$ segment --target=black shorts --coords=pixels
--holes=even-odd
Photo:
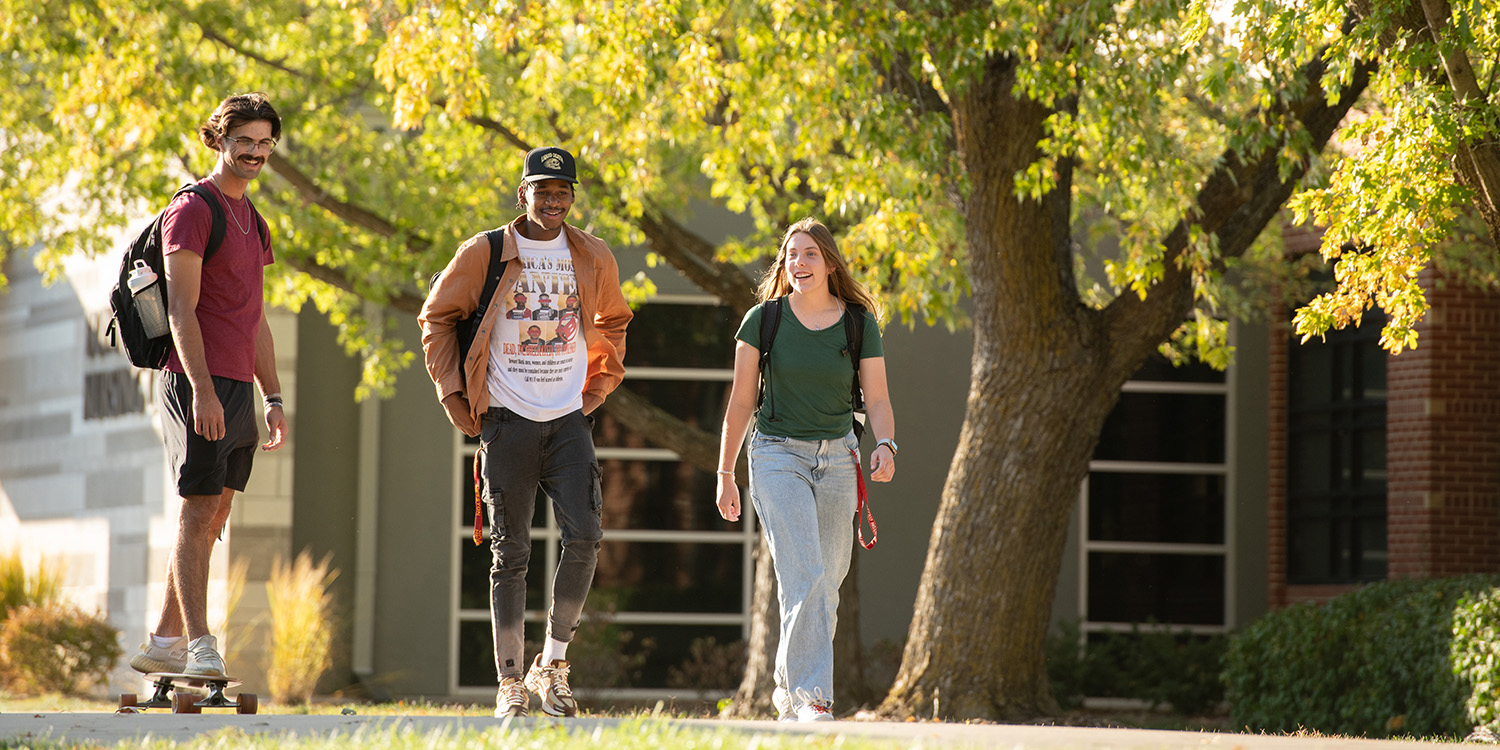
[[[192,386],[186,375],[169,371],[162,371],[160,400],[164,441],[180,496],[220,496],[226,488],[243,491],[248,481],[259,436],[253,383],[214,376],[212,380],[225,415],[226,433],[222,440],[210,441],[193,431]]]

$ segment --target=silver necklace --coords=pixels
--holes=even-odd
[[[240,223],[234,213],[232,204],[227,198],[222,189],[218,184],[215,177],[211,175],[210,179],[219,194],[224,200],[230,217],[234,222],[237,228],[241,231],[242,235],[248,235],[249,227]],[[247,210],[247,224],[249,221],[249,216]]]
[[[828,323],[823,325],[811,324],[808,326],[811,330],[820,331],[838,321],[842,319],[843,313],[843,304],[841,300],[836,300],[838,312],[838,316]]]

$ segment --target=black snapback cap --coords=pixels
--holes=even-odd
[[[566,150],[559,147],[551,146],[532,149],[526,156],[523,172],[523,181],[528,182],[550,179],[562,179],[574,184],[578,183],[574,156]]]

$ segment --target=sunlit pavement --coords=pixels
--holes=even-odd
[[[1279,736],[1155,730],[1021,725],[843,721],[813,724],[778,723],[773,721],[661,720],[681,726],[710,731],[727,729],[749,733],[819,733],[888,740],[907,746],[955,748],[1072,749],[1081,750],[1222,748],[1226,750],[1298,750],[1320,748],[1343,750],[1392,750],[1406,748],[1454,746],[1450,743]],[[398,727],[416,732],[481,730],[501,726],[504,720],[477,717],[423,716],[240,715],[210,712],[199,715],[174,715],[163,710],[134,714],[50,712],[0,713],[0,740],[46,740],[105,745],[142,737],[183,741],[231,727],[247,733],[319,736],[336,733],[349,734]],[[564,720],[533,717],[513,721],[518,727],[556,727],[584,733],[638,720],[581,718]]]

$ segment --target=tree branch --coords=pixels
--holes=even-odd
[[[715,260],[715,247],[700,236],[688,230],[649,201],[635,225],[646,235],[648,246],[666,259],[687,278],[704,291],[714,295],[741,316],[757,303],[753,284],[739,268],[731,263]]]
[[[347,223],[386,238],[392,238],[402,235],[404,231],[384,218],[355,204],[335,199],[280,152],[272,151],[269,161],[274,171],[289,182],[303,199],[320,207]],[[414,254],[423,254],[431,248],[431,241],[418,235],[405,233],[407,249]]]
[[[1444,45],[1440,35],[1450,25],[1451,9],[1447,0],[1419,0],[1432,39],[1439,52],[1447,79],[1464,117],[1472,117],[1477,109],[1480,119],[1486,119],[1487,99],[1470,62],[1462,47],[1458,45]],[[1491,222],[1500,206],[1500,151],[1492,139],[1487,142],[1459,142],[1459,158],[1468,163],[1460,167],[1460,171],[1473,180],[1477,199],[1484,204],[1481,208],[1493,237],[1500,237],[1500,227]],[[1480,128],[1489,137],[1489,128]]]
[[[1119,296],[1103,311],[1113,341],[1111,358],[1116,366],[1129,370],[1137,365],[1134,354],[1165,338],[1190,314],[1193,302],[1192,273],[1184,262],[1193,225],[1218,238],[1218,262],[1242,255],[1287,200],[1311,163],[1306,159],[1282,178],[1278,159],[1282,149],[1279,145],[1251,154],[1227,150],[1220,160],[1220,166],[1205,182],[1188,216],[1183,217],[1164,240],[1164,276],[1148,290],[1145,300],[1129,294]],[[1312,153],[1321,152],[1345,114],[1363,92],[1377,66],[1371,62],[1358,62],[1351,84],[1342,89],[1339,100],[1329,105],[1321,81],[1327,67],[1321,56],[1304,65],[1300,73],[1308,83],[1300,97],[1278,106],[1271,114],[1285,116],[1309,132]]]
[[[270,59],[257,54],[231,41],[220,35],[206,24],[194,21],[204,38],[225,47],[235,53],[266,66],[286,73],[295,77],[313,81],[326,86],[327,82],[320,78],[291,67],[283,62]]]
[[[368,299],[369,290],[360,290],[352,279],[339,269],[330,268],[300,257],[287,256],[282,259],[293,268],[313,278],[324,282],[343,291]],[[406,291],[396,291],[388,295],[384,301],[387,306],[414,316],[420,313],[425,297]]]
[[[612,392],[600,407],[605,411],[657,446],[674,451],[686,462],[706,472],[717,470],[718,450],[718,436],[692,426],[652,404],[642,396],[622,387]],[[738,476],[749,476],[745,456],[741,451],[737,466]]]

